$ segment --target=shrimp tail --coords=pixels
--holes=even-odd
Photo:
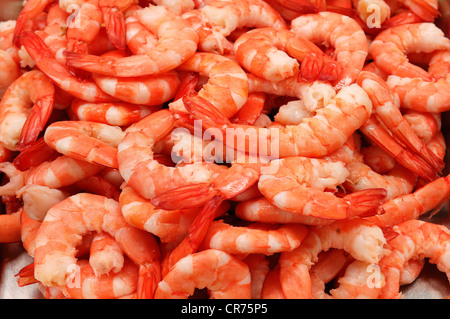
[[[341,65],[336,61],[324,54],[319,55],[316,53],[309,52],[311,53],[306,54],[303,61],[302,60],[299,76],[308,81],[314,81],[318,80],[323,81],[332,81],[336,80],[343,69]]]
[[[54,157],[59,155],[57,151],[47,145],[43,137],[34,142],[30,145],[26,149],[22,151],[14,158],[12,162],[16,168],[22,171],[26,171],[33,166],[37,166],[42,163],[49,160]]]
[[[34,106],[25,123],[23,127],[18,145],[18,150],[21,151],[27,148],[33,144],[37,139],[39,135],[44,128],[53,110],[54,102],[54,94],[49,96],[42,97]]]
[[[207,232],[211,223],[216,216],[216,212],[220,207],[224,199],[222,195],[216,195],[208,202],[203,207],[191,225],[186,236],[180,244],[173,250],[163,266],[163,275],[169,270],[182,258],[197,251]]]
[[[440,13],[438,9],[426,1],[422,0],[411,0],[409,3],[411,11],[420,17],[426,22],[433,22],[435,18],[440,16]]]
[[[19,15],[19,16],[16,21],[16,25],[13,36],[13,43],[16,47],[20,48],[21,44],[21,34],[25,29],[26,24],[29,18],[25,15]]]
[[[152,204],[156,207],[166,210],[171,210],[184,209],[198,207],[202,206],[217,194],[210,188],[210,183],[199,183],[201,184],[196,184],[178,187],[157,196],[152,199]]]
[[[53,59],[53,56],[50,50],[41,39],[41,38],[31,31],[23,31],[20,35],[20,43],[24,45],[28,53],[34,62],[38,63],[44,59],[47,58]]]
[[[34,262],[22,268],[15,276],[18,277],[18,285],[19,287],[23,287],[32,284],[39,282],[35,277],[34,274]]]
[[[156,289],[157,285],[160,280],[160,270],[156,269],[153,267],[141,265],[139,268],[139,276],[137,286],[137,299],[153,299],[154,293]]]
[[[358,216],[362,217],[366,217],[372,215],[377,212],[378,208],[383,202],[387,195],[387,191],[382,188],[375,188],[371,189],[367,189],[362,191],[358,191],[345,196],[343,199],[349,203],[349,208],[347,212],[348,217]]]
[[[102,57],[88,54],[80,54],[75,52],[65,51],[62,53],[67,60],[67,66],[72,67],[79,68],[88,70],[94,73],[101,73],[105,72],[112,73],[113,71],[111,64],[113,62],[112,58],[103,56]]]
[[[175,101],[179,99],[188,94],[191,90],[195,90],[196,87],[199,81],[199,77],[197,73],[193,72],[184,72],[181,77],[181,82],[180,84],[173,100]]]
[[[126,39],[125,20],[123,12],[117,8],[113,7],[102,7],[102,10],[105,23],[105,27],[107,31],[108,37],[112,44],[119,50],[123,52],[126,50]]]
[[[188,94],[183,97],[183,101],[186,108],[191,115],[197,120],[201,120],[203,128],[212,128],[231,125],[231,123],[214,105],[205,99],[200,96],[194,91],[190,91]]]

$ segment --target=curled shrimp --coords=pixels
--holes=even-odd
[[[0,64],[2,65],[2,69],[0,73],[0,98],[2,97],[7,89],[21,74],[19,67],[9,53],[5,51],[0,49]]]
[[[297,74],[299,70],[299,62],[301,62],[301,76],[308,80],[315,80],[332,81],[336,79],[337,75],[340,71],[340,66],[333,60],[327,56],[314,44],[305,38],[289,30],[278,30],[274,28],[259,28],[246,32],[234,42],[234,46],[237,58],[242,65],[248,70],[254,74],[267,80],[274,81],[278,81]]]
[[[393,229],[398,235],[388,241],[388,249],[391,252],[381,259],[379,264],[386,278],[386,283],[382,289],[381,294],[381,298],[400,298],[401,294],[399,290],[401,275],[404,266],[407,261],[427,258],[431,263],[436,264],[439,270],[445,273],[450,280],[449,266],[448,263],[450,232],[448,228],[444,226],[418,220],[409,220],[394,226]]]
[[[210,248],[220,250],[232,254],[263,254],[270,255],[274,253],[285,251],[290,251],[298,247],[307,234],[308,230],[305,225],[295,224],[289,224],[280,226],[255,223],[245,227],[232,226],[227,224],[222,221],[213,221],[208,230],[199,249],[201,250]]]
[[[249,299],[251,296],[251,276],[248,266],[242,261],[231,255],[219,250],[212,249],[208,249],[197,253],[189,255],[179,260],[158,285],[155,294],[155,299],[164,299],[169,298],[186,299],[193,294],[196,288],[202,289],[206,287],[209,290],[210,298],[215,299],[223,299],[234,298]]]
[[[150,6],[136,12],[139,19],[148,29],[157,34],[159,41],[155,48],[144,55],[136,55],[119,59],[92,55],[79,54],[71,52],[66,52],[67,61],[69,66],[96,73],[119,77],[130,77],[154,74],[170,71],[176,68],[194,54],[197,48],[198,37],[194,30],[179,16],[162,6],[156,6],[150,5]]]
[[[323,226],[316,226],[312,228],[305,239],[299,247],[290,252],[282,252],[279,260],[280,268],[280,277],[283,293],[288,298],[312,298],[311,282],[309,271],[311,267],[317,259],[318,254],[322,251],[326,251],[332,248],[343,249],[358,260],[369,263],[378,263],[382,257],[384,252],[383,247],[386,241],[381,228],[363,220],[357,218],[346,221],[337,221],[329,225]]]
[[[341,162],[330,162],[323,160],[298,157],[291,157],[278,160],[273,160],[262,172],[258,183],[258,187],[263,195],[276,206],[293,213],[315,217],[331,219],[343,219],[363,214],[367,214],[374,211],[386,195],[386,191],[382,189],[372,189],[349,194],[341,198],[325,190],[332,190],[345,181],[349,173]]]
[[[337,62],[341,63],[343,70],[339,76],[333,83],[337,89],[355,82],[357,76],[364,66],[368,54],[369,46],[364,32],[355,20],[340,14],[325,11],[314,14],[309,14],[303,15],[295,19],[291,23],[291,30],[305,37],[314,43],[320,44],[325,43],[335,48],[334,54]],[[346,40],[351,37],[351,41]]]
[[[29,146],[37,140],[38,136],[44,128],[53,110],[55,95],[55,89],[53,83],[41,72],[37,70],[33,70],[25,73],[17,79],[9,86],[2,99],[0,105],[0,140],[4,146],[13,151],[22,150]]]
[[[420,67],[409,62],[407,54],[412,52],[421,53],[425,53],[432,52],[436,50],[449,50],[450,46],[450,41],[438,27],[432,23],[417,23],[415,24],[407,24],[387,29],[378,34],[375,39],[371,42],[369,50],[370,54],[373,58],[378,68],[388,74],[408,78],[421,78],[427,80],[431,80],[432,76]]]
[[[117,159],[117,147],[126,134],[119,127],[111,126],[106,124],[94,122],[80,121],[58,121],[50,125],[46,130],[44,137],[46,144],[61,153],[79,160],[85,160],[91,163],[103,165],[114,168],[118,168]]]
[[[41,225],[36,238],[35,261],[35,277],[46,286],[66,285],[71,267],[77,264],[77,259],[75,258],[76,246],[80,243],[82,236],[91,232],[105,232],[111,235],[119,244],[121,248],[140,268],[140,276],[144,277],[138,290],[142,296],[152,296],[160,275],[159,247],[153,235],[130,226],[123,218],[118,202],[98,195],[80,193],[70,197],[55,205],[49,210]],[[55,249],[54,243],[60,243],[59,249]],[[77,225],[77,227],[65,227],[64,225]],[[86,218],[79,219],[80,214]],[[109,219],[114,224],[107,222]],[[59,229],[55,233],[53,229]]]

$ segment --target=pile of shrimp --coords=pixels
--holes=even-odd
[[[27,0],[16,20],[0,22],[0,156],[1,186],[0,243],[20,243],[34,262],[16,272],[18,287],[36,283],[45,298],[187,298],[191,297],[272,299],[277,298],[402,298],[402,286],[412,283],[420,274],[426,261],[433,264],[450,279],[450,229],[427,219],[446,205],[450,195],[450,176],[444,176],[446,146],[442,130],[442,113],[450,109],[450,40],[436,24],[439,13],[438,0],[151,0]]]

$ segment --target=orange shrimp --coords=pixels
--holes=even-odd
[[[385,198],[386,190],[379,188],[369,189],[349,194],[341,198],[326,190],[333,190],[338,185],[344,182],[348,175],[348,171],[341,162],[331,162],[324,160],[299,157],[290,157],[279,160],[272,160],[269,165],[263,169],[258,183],[258,187],[262,194],[277,207],[290,212],[309,216],[330,219],[345,219],[353,216],[371,214],[377,207]]]
[[[127,126],[139,121],[141,119],[159,109],[160,106],[149,106],[133,104],[125,102],[93,103],[88,102],[78,99],[74,99],[71,104],[71,111],[79,121],[89,121],[107,124],[114,126]]]
[[[118,168],[117,157],[117,147],[126,134],[119,127],[111,126],[106,124],[94,122],[80,121],[59,121],[53,123],[47,127],[44,137],[46,143],[51,147],[61,153],[79,160],[85,160],[91,163],[103,165],[114,168]]]
[[[256,152],[267,152],[261,155],[276,157],[300,156],[317,157],[328,155],[342,146],[363,123],[367,121],[372,111],[372,103],[363,89],[355,83],[341,89],[326,106],[318,110],[315,116],[303,121],[297,125],[292,125],[281,128],[277,127],[267,128],[250,127],[243,125],[232,124],[209,102],[197,95],[193,94],[183,97],[186,108],[195,119],[201,119],[204,127],[220,128],[224,131],[224,136],[234,134],[234,135],[226,137],[229,146],[243,152],[254,152],[256,147]],[[245,132],[244,138],[253,141],[256,145],[245,143],[235,143],[235,139],[239,137],[236,133],[240,133]],[[230,127],[235,130],[225,130]]]
[[[317,80],[328,81],[334,81],[338,76],[341,69],[338,63],[326,55],[314,44],[300,35],[289,30],[278,30],[274,28],[258,28],[245,33],[234,42],[234,46],[237,58],[242,65],[248,70],[254,74],[267,80],[274,81],[278,81],[297,74],[300,68],[300,72],[299,76],[309,81]],[[299,62],[301,62],[301,69],[299,66]]]
[[[21,32],[21,42],[34,61],[36,62],[36,66],[56,84],[60,88],[77,98],[92,102],[110,102],[115,100],[114,98],[103,92],[93,81],[81,81],[76,77],[64,66],[58,63],[48,48],[39,36],[30,31]]]
[[[318,254],[322,251],[326,251],[332,248],[343,249],[349,253],[355,259],[369,263],[378,263],[382,257],[384,252],[383,247],[386,241],[381,229],[377,226],[358,218],[344,221],[337,221],[329,225],[323,226],[316,226],[311,228],[307,236],[300,246],[291,252],[282,252],[279,260],[280,270],[280,279],[283,292],[287,298],[311,298],[312,295],[311,282],[309,271],[311,267],[317,259]]]
[[[420,67],[409,62],[407,55],[409,53],[427,53],[439,50],[450,50],[450,41],[438,27],[432,23],[416,23],[402,25],[390,28],[379,33],[370,45],[369,51],[377,66],[384,72],[404,78],[421,78],[428,81],[432,78],[431,74],[424,70]]]
[[[81,241],[83,235],[93,232],[105,232],[111,235],[119,244],[121,248],[130,259],[139,266],[139,273],[140,279],[138,288],[138,295],[142,297],[152,297],[156,284],[160,278],[160,255],[158,245],[153,235],[135,228],[128,224],[122,216],[118,202],[101,196],[85,193],[80,193],[70,197],[55,205],[50,209],[40,227],[36,238],[35,261],[35,277],[46,286],[66,285],[72,266],[77,265],[77,261],[75,257],[76,247]]]
[[[445,273],[450,281],[450,269],[448,259],[449,253],[450,233],[449,229],[445,226],[417,220],[409,220],[394,226],[393,229],[398,235],[388,241],[388,249],[391,252],[381,259],[379,264],[385,276],[386,283],[382,289],[380,298],[401,298],[401,294],[399,290],[401,275],[404,265],[407,261],[428,258],[429,262],[436,264],[439,270]]]
[[[155,299],[164,299],[169,298],[186,299],[193,294],[196,288],[202,289],[206,287],[208,289],[211,299],[227,299],[231,298],[248,299],[251,297],[251,276],[248,266],[242,261],[231,255],[219,250],[209,249],[193,254],[189,255],[179,260],[170,271],[166,274],[161,282],[159,282],[155,293]]]
[[[376,215],[364,218],[381,227],[391,227],[404,221],[418,218],[425,213],[440,207],[448,198],[450,195],[450,176],[439,178],[419,188],[412,193],[400,196],[387,201],[380,206]]]
[[[339,89],[343,86],[347,86],[355,81],[357,76],[364,66],[368,52],[369,46],[364,32],[355,20],[343,15],[337,13],[324,11],[319,13],[302,15],[291,22],[291,30],[298,34],[300,34],[309,40],[319,45],[323,43],[335,48],[335,53],[336,61],[342,65],[343,70],[338,77],[333,83],[335,87]],[[346,40],[351,37],[352,41]]]
[[[21,241],[21,224],[20,220],[23,209],[16,212],[9,214],[0,214],[0,243],[12,243]]]
[[[9,86],[2,99],[0,105],[0,140],[3,145],[12,151],[23,150],[37,140],[38,136],[43,130],[53,110],[55,95],[55,89],[53,84],[43,73],[38,70],[34,70],[25,73],[17,79]]]
[[[2,69],[0,72],[0,98],[2,97],[8,88],[21,74],[19,67],[9,53],[5,51],[0,49],[0,64],[2,65]]]
[[[384,81],[374,73],[363,71],[358,75],[357,82],[368,94],[371,99],[376,114],[391,133],[408,148],[417,153],[426,161],[435,168],[435,169],[439,174],[441,172],[444,166],[444,162],[428,149],[424,142],[421,141],[409,124],[403,117],[400,111],[395,105],[388,88]]]
[[[251,299],[261,299],[261,295],[264,282],[269,271],[269,261],[264,254],[250,254],[245,259],[241,260],[246,263],[249,269],[251,276]]]
[[[130,77],[148,75],[166,72],[174,69],[180,65],[193,55],[197,49],[198,37],[194,30],[179,16],[162,6],[156,6],[150,5],[150,6],[136,12],[139,19],[146,27],[158,36],[158,43],[153,50],[149,51],[144,55],[135,55],[118,59],[109,57],[104,57],[66,52],[67,62],[69,66],[95,73],[118,77]]]
[[[276,225],[269,225],[261,223],[255,223],[245,227],[232,226],[219,220],[211,223],[201,245],[198,250],[211,249],[217,249],[232,254],[262,254],[269,255],[284,251],[290,251],[298,247],[309,232],[306,226],[299,224],[287,224],[279,227]]]
[[[178,70],[190,72],[197,72],[202,76],[210,77],[208,81],[198,93],[198,95],[212,103],[224,116],[228,118],[234,115],[245,103],[248,97],[248,83],[246,74],[239,64],[226,57],[217,54],[209,53],[203,53],[199,52],[194,54],[191,58],[181,65]],[[169,104],[170,110],[186,111],[181,98]]]

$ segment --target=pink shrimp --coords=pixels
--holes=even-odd
[[[420,67],[409,62],[407,55],[409,53],[427,53],[439,50],[450,50],[450,41],[438,27],[432,23],[416,23],[402,25],[385,30],[378,34],[371,43],[369,51],[376,64],[380,69],[388,74],[398,76],[404,78],[421,78],[429,81],[433,77],[429,73]]]
[[[225,131],[223,135],[241,133],[242,129],[248,139],[254,141],[255,145],[248,145],[248,143],[234,143],[235,137],[227,137],[227,141],[233,141],[234,145],[227,145],[243,152],[249,152],[253,150],[264,149],[267,156],[276,156],[281,158],[291,156],[300,156],[319,157],[328,155],[342,146],[350,137],[369,117],[372,111],[372,104],[366,93],[355,83],[340,90],[327,105],[317,111],[316,115],[296,125],[292,125],[281,128],[268,128],[248,127],[231,123],[210,103],[199,96],[193,94],[183,97],[187,109],[195,119],[201,119],[204,127],[220,128]],[[235,128],[231,132],[225,128]],[[329,136],[333,136],[332,141]]]
[[[53,110],[55,95],[55,89],[53,83],[41,72],[37,70],[33,70],[25,73],[12,83],[5,93],[0,104],[0,140],[4,146],[13,151],[22,150],[29,146],[37,140],[38,136],[44,128]]]
[[[248,266],[242,261],[231,255],[219,250],[209,249],[193,254],[189,255],[178,261],[170,271],[166,274],[161,282],[159,282],[155,293],[155,299],[178,298],[186,299],[194,293],[195,288],[208,288],[211,299],[226,299],[230,298],[249,299],[251,296],[251,277]]]
[[[299,157],[289,157],[279,160],[272,160],[268,167],[264,168],[259,179],[258,186],[262,194],[277,207],[290,212],[309,216],[330,219],[345,219],[353,216],[369,214],[375,211],[376,207],[383,201],[386,195],[386,190],[379,188],[370,189],[349,194],[342,198],[336,197],[333,193],[325,190],[333,190],[338,185],[344,182],[348,175],[348,171],[341,162],[331,162],[324,160]]]
[[[386,283],[381,292],[381,298],[400,298],[401,294],[399,290],[401,274],[405,263],[412,259],[414,260],[426,258],[432,263],[437,265],[438,269],[446,274],[449,281],[450,279],[450,267],[448,259],[449,254],[450,232],[448,228],[444,226],[417,220],[409,220],[394,226],[393,229],[398,235],[388,242],[388,249],[391,252],[381,259],[379,264],[386,278]]]
[[[120,128],[101,123],[82,121],[58,121],[50,125],[46,130],[44,137],[47,144],[61,153],[79,160],[85,160],[89,162],[103,165],[114,168],[118,168],[117,159],[117,147],[122,140],[125,134]]]
[[[298,34],[300,34],[309,40],[319,45],[323,43],[335,48],[334,54],[337,62],[341,63],[343,70],[339,76],[333,83],[336,88],[348,85],[354,82],[358,74],[364,66],[368,51],[369,46],[363,30],[354,20],[346,16],[339,14],[325,11],[314,14],[309,14],[303,15],[295,19],[291,23],[291,30]],[[348,37],[352,37],[352,41],[346,41]]]
[[[91,232],[105,232],[111,235],[119,244],[121,248],[130,259],[139,266],[139,273],[140,279],[138,288],[138,295],[142,297],[152,297],[156,284],[160,278],[160,255],[158,245],[153,235],[135,228],[128,224],[122,216],[118,202],[98,195],[79,193],[68,198],[52,207],[48,212],[39,230],[36,238],[35,261],[35,277],[46,286],[66,285],[69,274],[70,266],[78,264],[75,255],[75,247],[80,243],[82,236]],[[80,219],[80,214],[85,217]],[[71,227],[64,226],[71,225]]]
[[[9,53],[5,51],[0,49],[0,64],[2,65],[2,69],[0,73],[0,98],[3,96],[7,89],[21,74],[19,67]]]
[[[300,76],[310,81],[313,80],[334,81],[337,77],[340,71],[340,65],[321,51],[319,47],[300,35],[288,30],[278,30],[274,28],[259,28],[245,33],[234,42],[234,46],[237,58],[242,65],[253,74],[271,81],[278,81],[297,74],[300,68]],[[301,69],[299,66],[300,61]]]
[[[21,226],[20,217],[22,213],[22,209],[16,212],[11,214],[0,214],[0,243],[10,243],[19,242],[21,239]]]
[[[409,194],[405,194],[387,201],[380,206],[376,215],[368,217],[366,217],[367,220],[381,227],[391,227],[404,221],[418,218],[425,213],[440,207],[447,199],[450,194],[450,176],[439,178],[431,182]]]
[[[221,221],[213,221],[209,227],[201,245],[198,250],[210,249],[208,248],[217,249],[232,254],[264,254],[269,255],[284,251],[290,251],[298,247],[309,232],[306,226],[298,224],[288,224],[277,227],[277,225],[269,225],[261,223],[255,223],[245,227],[232,226]]]
[[[318,254],[322,251],[326,251],[331,248],[344,249],[353,257],[358,260],[370,263],[378,263],[384,254],[383,247],[386,241],[381,229],[377,226],[358,218],[344,221],[337,221],[329,225],[312,227],[306,238],[298,248],[290,252],[283,252],[280,257],[280,279],[283,292],[287,298],[312,298],[311,282],[309,271],[311,267],[317,259]]]
[[[228,118],[234,115],[245,103],[248,97],[248,84],[247,77],[243,69],[236,63],[230,59],[216,54],[208,53],[195,53],[191,58],[181,65],[178,69],[182,71],[193,72],[198,72],[200,75],[209,77],[208,81],[198,93],[198,95],[212,103],[224,116]],[[169,108],[172,110],[185,111],[182,98],[170,103]]]
[[[66,56],[69,66],[100,74],[118,77],[130,77],[148,75],[166,72],[174,69],[184,62],[195,53],[197,48],[198,36],[188,25],[182,18],[176,15],[163,6],[150,6],[146,8],[138,11],[136,13],[142,23],[153,32],[158,35],[158,43],[153,50],[149,51],[144,55],[135,55],[118,59],[109,57],[104,57],[66,52]]]
[[[249,254],[245,259],[241,260],[246,263],[249,269],[251,276],[251,299],[261,299],[262,290],[266,277],[269,272],[269,261],[265,255],[261,254]]]
[[[139,121],[141,119],[159,109],[160,106],[149,106],[133,104],[125,102],[96,103],[92,103],[77,99],[74,99],[71,104],[71,111],[79,121],[89,121],[102,123],[114,126],[127,126]]]
[[[432,152],[425,145],[419,138],[409,124],[403,117],[398,108],[396,107],[385,82],[379,77],[373,73],[363,71],[358,75],[357,82],[368,94],[372,101],[375,112],[390,132],[407,147],[421,156],[426,161],[435,168],[435,169],[439,174],[441,172],[444,166],[443,160],[439,158]]]
[[[81,81],[76,77],[64,66],[58,63],[51,52],[39,36],[30,31],[26,31],[21,33],[21,42],[31,57],[36,62],[36,66],[56,84],[60,88],[77,98],[92,102],[108,102],[115,101],[115,99],[101,90],[93,81]]]
[[[29,0],[26,4],[21,11],[17,20],[16,25],[14,30],[13,41],[16,47],[20,47],[21,42],[20,37],[21,33],[26,30],[28,20],[33,20],[40,14],[41,14],[48,5],[56,0]]]

